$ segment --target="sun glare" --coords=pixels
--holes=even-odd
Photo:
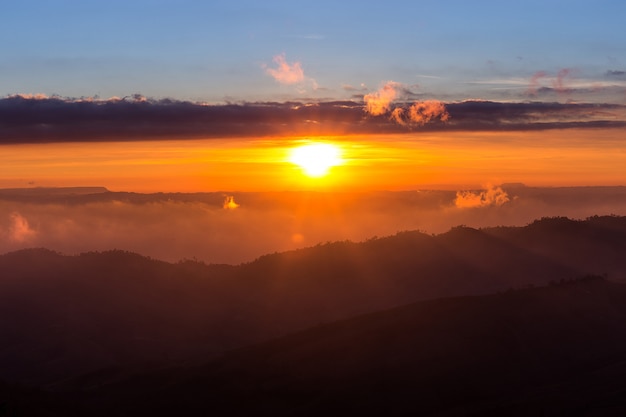
[[[308,177],[321,177],[327,174],[331,167],[342,164],[341,152],[338,147],[330,144],[316,143],[300,146],[293,149],[290,154],[289,161],[299,166]]]

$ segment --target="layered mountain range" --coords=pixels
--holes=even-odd
[[[46,249],[21,250],[0,256],[0,389],[0,414],[21,415],[200,415],[214,412],[235,415],[316,415],[323,414],[398,415],[532,415],[522,410],[554,416],[581,410],[624,411],[622,376],[626,376],[626,288],[626,217],[607,216],[578,221],[565,218],[543,218],[524,227],[471,228],[459,226],[437,236],[411,231],[363,242],[335,242],[293,251],[266,255],[242,265],[209,265],[194,261],[169,263],[122,251],[92,252],[69,257]]]

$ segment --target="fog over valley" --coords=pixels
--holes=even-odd
[[[205,193],[163,193],[145,194],[109,191],[102,187],[6,189],[0,190],[0,253],[33,247],[42,247],[68,254],[115,249],[126,250],[163,260],[197,259],[209,263],[223,263],[236,264],[250,261],[264,254],[315,245],[319,243],[348,240],[357,242],[411,229],[439,235],[460,224],[477,228],[490,226],[511,225],[523,226],[541,217],[564,216],[581,219],[595,215],[626,215],[626,187],[533,188],[517,184],[506,184],[475,190],[430,190],[395,192],[316,192],[312,191],[264,193],[223,192]]]

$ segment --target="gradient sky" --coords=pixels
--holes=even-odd
[[[64,204],[44,198],[50,190],[4,190],[0,200],[0,252],[27,247],[55,247],[68,253],[124,247],[167,260],[193,255],[211,262],[239,262],[275,250],[284,250],[328,240],[361,239],[413,228],[437,233],[457,224],[476,225],[521,224],[545,215],[626,214],[624,187],[551,191],[537,187],[626,186],[626,1],[611,1],[310,1],[21,0],[0,2],[0,188],[101,186],[113,191],[158,193],[125,203],[126,192],[101,203],[89,197],[80,204]],[[290,157],[296,148],[313,142],[331,144],[341,151],[341,162],[322,177],[310,177]],[[213,192],[217,202],[209,206],[203,202],[159,192]]]
[[[93,185],[131,191],[208,191],[231,190],[273,191],[311,188],[395,190],[437,187],[457,189],[513,182],[537,185],[626,185],[626,34],[623,19],[626,14],[626,1],[503,1],[391,2],[324,1],[306,2],[268,1],[22,1],[0,5],[0,38],[4,40],[0,60],[0,187],[62,186]],[[288,160],[291,148],[313,141],[329,141],[341,146],[345,164],[334,168],[329,178],[308,179]]]
[[[307,99],[340,99],[378,89],[382,82],[391,80],[408,85],[425,96],[447,101],[471,98],[518,100],[533,82],[535,87],[552,87],[564,81],[571,90],[567,99],[623,103],[626,98],[626,32],[623,19],[626,14],[625,1],[448,1],[444,2],[408,1],[380,2],[344,1],[163,1],[158,0],[62,1],[26,0],[18,2],[4,2],[0,7],[0,38],[4,40],[0,57],[0,96],[15,94],[42,94],[69,97],[122,97],[137,93],[148,97],[211,102]],[[305,78],[294,84],[280,84],[267,71],[278,66],[272,58],[284,54],[286,65],[299,64]],[[559,70],[569,72],[559,81]],[[573,91],[585,89],[586,96]]]

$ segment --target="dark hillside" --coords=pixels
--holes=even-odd
[[[277,337],[323,323],[426,299],[490,293],[607,272],[609,279],[622,276],[626,270],[626,219],[608,217],[577,221],[559,219],[538,221],[524,228],[499,228],[479,230],[459,226],[437,237],[411,231],[360,243],[334,242],[300,250],[264,256],[253,262],[239,266],[207,265],[190,261],[172,264],[121,251],[64,256],[44,249],[23,250],[0,256],[0,371],[0,380],[59,388],[84,383],[96,384],[124,377],[130,373],[169,366],[198,363],[227,350]]]
[[[263,344],[234,351],[199,368],[164,371],[103,388],[90,394],[96,403],[105,397],[123,415],[205,415],[209,414],[295,416],[334,415],[418,415],[474,416],[583,415],[620,416],[626,409],[626,285],[611,283],[599,278],[588,279],[542,288],[512,291],[488,296],[464,297],[427,301],[317,327]]]
[[[541,219],[534,222],[525,227],[503,227],[483,229],[484,232],[530,252],[548,257],[562,264],[567,265],[583,273],[606,273],[614,280],[626,281],[626,217],[610,216],[595,216],[583,221],[577,221],[562,217]]]

